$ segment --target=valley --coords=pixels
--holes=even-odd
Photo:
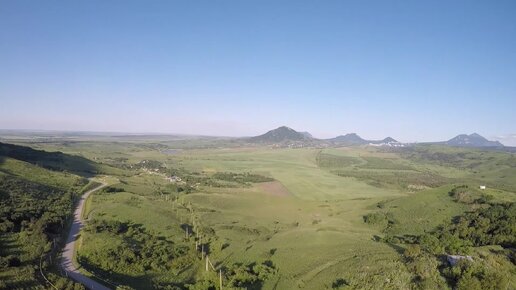
[[[83,215],[87,223],[79,238],[75,259],[81,272],[111,288],[131,289],[218,289],[221,280],[225,289],[406,289],[417,287],[456,287],[461,279],[453,280],[441,268],[447,265],[445,254],[459,254],[447,248],[435,253],[418,254],[428,265],[424,276],[417,272],[404,253],[418,242],[417,236],[436,231],[457,217],[490,205],[512,203],[516,200],[516,164],[512,153],[475,148],[453,147],[436,144],[401,147],[360,145],[356,146],[285,148],[274,146],[279,141],[251,146],[247,143],[235,144],[235,140],[171,140],[163,137],[152,140],[118,137],[117,141],[99,139],[66,141],[57,139],[41,142],[14,140],[18,145],[28,145],[36,149],[51,151],[59,150],[74,160],[86,160],[90,167],[74,166],[87,171],[72,170],[70,176],[107,176],[110,186],[93,193],[87,200]],[[479,266],[491,261],[502,285],[515,285],[515,267],[510,260],[512,249],[488,243],[489,247],[472,247],[468,252]],[[13,162],[27,164],[7,158],[2,164],[4,174],[12,174]],[[459,200],[449,193],[457,186],[468,188]],[[44,166],[45,155],[30,162]],[[63,174],[65,169],[51,167],[52,174]],[[59,276],[59,270],[45,269]],[[206,255],[212,264],[207,270]]]

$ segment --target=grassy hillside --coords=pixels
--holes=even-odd
[[[28,148],[5,144],[1,144],[0,161],[0,288],[15,289],[45,289],[49,286],[43,281],[43,277],[40,272],[40,264],[42,270],[50,280],[64,288],[73,287],[73,283],[55,274],[48,262],[51,256],[55,258],[62,235],[65,231],[74,201],[88,181],[81,177],[68,172],[83,172],[84,166],[77,170],[72,170],[68,167],[71,163],[60,166],[60,160],[75,160],[73,156],[38,151]]]

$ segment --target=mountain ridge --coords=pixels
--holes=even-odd
[[[387,137],[381,140],[370,140],[364,139],[357,134],[355,133],[349,133],[345,135],[340,135],[336,137],[325,140],[334,143],[350,145],[362,145],[373,144],[377,145],[381,144],[400,143],[398,141],[391,137]]]
[[[456,147],[504,147],[504,145],[498,141],[491,141],[477,133],[473,133],[468,135],[466,134],[460,134],[444,142],[446,145]]]

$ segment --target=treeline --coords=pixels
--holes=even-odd
[[[410,185],[414,185],[435,188],[443,185],[450,181],[449,179],[433,173],[427,172],[418,172],[412,171],[400,172],[398,171],[382,172],[367,170],[333,170],[332,173],[344,177],[352,177],[365,182],[370,185],[377,187],[394,187],[404,189],[408,189]]]
[[[389,243],[393,243],[418,244],[423,250],[436,255],[466,255],[471,254],[473,247],[493,245],[499,245],[505,248],[510,249],[516,248],[516,214],[516,203],[505,203],[492,205],[486,208],[482,208],[465,214],[455,218],[448,223],[440,226],[432,232],[417,236],[410,235],[396,236],[386,235],[382,240]]]
[[[256,183],[275,181],[274,180],[273,178],[257,174],[247,173],[249,172],[243,173],[222,172],[218,172],[214,174],[213,173],[212,177],[218,180],[222,180],[232,182],[241,183],[239,184]]]
[[[270,177],[253,173],[245,172],[246,173],[223,172],[217,172],[211,175],[197,172],[190,172],[183,170],[175,170],[171,170],[174,176],[180,177],[182,181],[179,183],[175,183],[177,189],[176,192],[190,193],[198,186],[219,187],[233,187],[246,186],[252,183],[257,183],[274,181],[274,179]]]

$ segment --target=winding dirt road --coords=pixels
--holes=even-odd
[[[85,203],[90,194],[108,185],[104,183],[103,184],[83,194],[74,213],[74,220],[67,238],[66,245],[62,253],[61,262],[61,267],[67,274],[67,276],[80,283],[89,289],[98,290],[109,290],[111,289],[82,274],[73,263],[73,258],[76,247],[76,241],[82,228],[84,225],[84,221],[82,218],[82,214]]]

